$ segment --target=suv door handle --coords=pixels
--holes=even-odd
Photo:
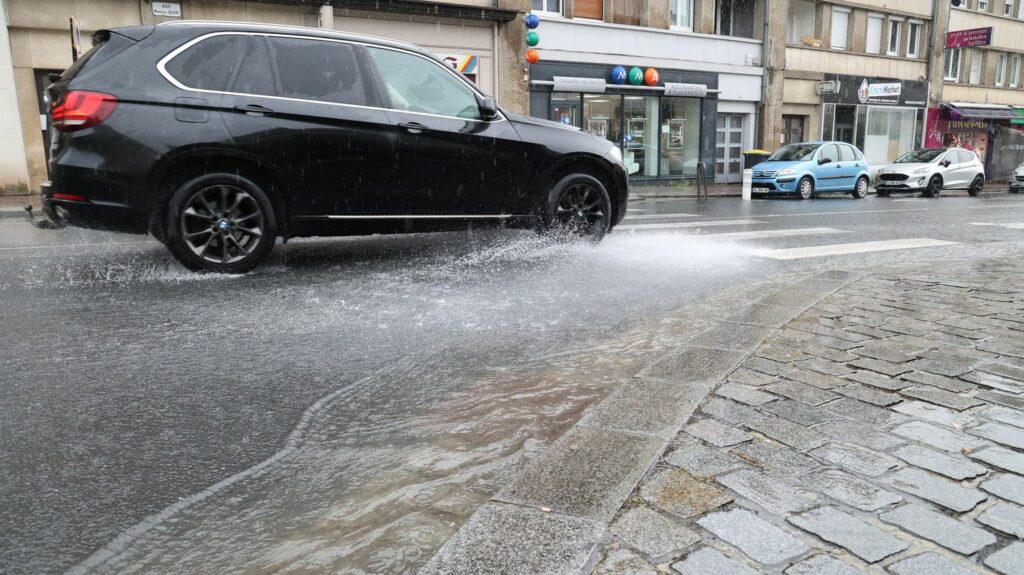
[[[273,110],[263,106],[254,104],[248,105],[241,105],[234,108],[236,110],[251,116],[259,117],[268,116],[274,114]]]
[[[398,124],[398,126],[413,134],[417,134],[428,131],[430,129],[426,126],[417,122],[404,122]]]

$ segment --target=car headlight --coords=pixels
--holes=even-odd
[[[922,167],[913,171],[912,174],[915,175],[924,174],[928,172],[932,168],[926,167]]]
[[[621,149],[617,146],[613,144],[610,147],[608,151],[608,155],[616,161],[616,162],[621,163],[623,162],[623,157]]]
[[[777,172],[776,175],[778,177],[786,176],[795,175],[796,171],[795,169],[787,168],[788,169],[783,169]]]

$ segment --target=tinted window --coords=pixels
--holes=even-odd
[[[278,96],[298,99],[360,105],[367,105],[369,101],[356,53],[356,48],[349,44],[334,42],[294,38],[266,37],[271,60],[275,63],[278,80],[277,87]]]
[[[824,146],[819,157],[823,159],[828,159],[834,162],[838,161],[838,157],[837,146],[833,144],[829,144]]]
[[[919,149],[905,154],[896,160],[895,163],[928,163],[937,159],[945,150],[940,148],[936,148],[934,149]]]
[[[854,161],[858,159],[858,155],[852,146],[846,145],[839,145],[840,153],[840,159],[843,161]]]
[[[959,161],[962,163],[967,162],[971,162],[974,160],[975,156],[973,152],[962,150],[958,150],[957,153],[959,157]]]
[[[249,37],[237,35],[225,35],[212,37],[201,41],[178,55],[165,65],[166,71],[181,83],[188,87],[197,89],[225,91],[233,76],[244,52]]]
[[[231,88],[232,92],[247,94],[266,95],[277,95],[274,82],[274,76],[266,46],[263,39],[258,37],[253,37],[250,43],[248,51],[242,61],[240,69],[234,83]]]
[[[393,109],[474,119],[481,119],[480,112],[475,93],[471,88],[439,64],[418,56],[398,51],[375,48],[367,48],[376,66]]]
[[[767,161],[793,161],[808,160],[820,146],[820,144],[793,144],[782,147],[769,157]]]

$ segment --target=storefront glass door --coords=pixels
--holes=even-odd
[[[716,136],[715,181],[721,183],[734,183],[742,180],[742,144],[745,116],[741,114],[719,113],[717,117],[716,128]]]
[[[701,124],[701,100],[693,98],[666,97],[662,99],[661,118],[661,177],[696,177],[699,157],[699,147]]]
[[[886,108],[874,106],[868,107],[867,116],[867,125],[863,151],[869,164],[884,164],[892,161],[915,147],[916,119],[916,111],[912,109]]]
[[[659,168],[658,155],[659,138],[658,133],[658,96],[632,96],[626,95],[624,99],[624,126],[625,130],[623,151],[627,166],[634,164],[638,165],[637,175],[648,177],[657,177]]]

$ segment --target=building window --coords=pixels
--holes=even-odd
[[[754,0],[718,0],[718,34],[747,38],[754,38]]]
[[[815,3],[809,0],[791,0],[789,10],[787,36],[787,42],[790,44],[801,44],[804,36],[813,38],[816,18]]]
[[[920,55],[919,51],[920,47],[920,39],[922,26],[922,22],[914,21],[910,21],[908,24],[908,35],[907,58],[918,58]]]
[[[899,54],[903,20],[896,18],[889,18],[889,34],[887,55],[892,56],[898,56]]]
[[[983,54],[981,50],[977,49],[972,49],[970,52],[971,59],[970,66],[969,83],[976,85],[980,84],[981,78],[982,64]]]
[[[1018,12],[1017,17],[1020,19],[1024,19],[1024,1],[1023,1],[1018,4]]]
[[[838,50],[846,50],[848,35],[849,10],[836,6],[832,6],[832,16],[831,37],[830,48]]]
[[[866,52],[878,55],[881,51],[881,42],[883,18],[881,15],[873,14],[868,15],[866,42]]]
[[[1005,80],[1006,54],[1001,53],[998,54],[996,59],[995,82],[995,86],[1004,86]]]
[[[1013,10],[1013,0],[1005,0],[1004,8],[1003,13],[1004,16],[1012,16]]]
[[[943,79],[948,81],[957,82],[959,79],[960,65],[962,49],[958,48],[944,49],[944,66]]]
[[[671,13],[671,26],[688,30],[692,30],[692,6],[693,0],[673,0],[670,7]]]
[[[542,12],[553,13],[561,15],[562,11],[561,0],[531,0],[531,11],[536,12]]]
[[[1009,85],[1011,88],[1015,88],[1019,86],[1020,63],[1021,57],[1018,55],[1012,55],[1010,62]]]
[[[987,12],[989,7],[989,5],[988,0],[978,0],[978,11]]]

